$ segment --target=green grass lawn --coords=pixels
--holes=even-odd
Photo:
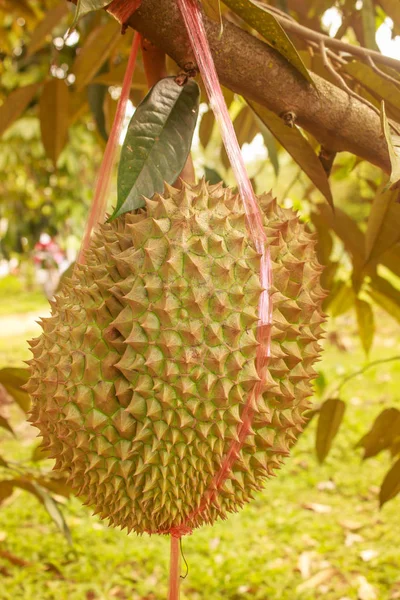
[[[318,465],[314,453],[315,423],[310,424],[283,469],[245,509],[213,527],[204,527],[183,539],[183,550],[189,566],[189,574],[182,584],[182,600],[312,600],[322,598],[329,600],[394,600],[400,597],[400,550],[398,541],[400,524],[400,496],[388,503],[379,512],[377,495],[380,483],[391,461],[386,454],[362,463],[361,452],[353,446],[370,425],[373,419],[385,406],[400,405],[398,393],[400,362],[391,362],[379,366],[352,380],[343,388],[341,398],[347,402],[345,420],[325,465]],[[63,503],[61,507],[72,533],[74,547],[69,547],[41,505],[30,494],[20,491],[4,503],[0,511],[0,600],[159,600],[167,598],[169,540],[159,537],[138,537],[110,528],[96,518],[76,499]],[[347,353],[328,343],[320,367],[332,386],[342,377],[363,365],[365,360],[358,342],[353,336],[354,322],[348,317],[338,320],[337,329],[347,347]],[[31,429],[19,417],[13,416],[19,438],[13,441],[7,433],[0,433],[1,454],[11,460],[29,458],[34,441]],[[400,331],[394,323],[380,318],[380,335],[376,338],[370,361],[398,354]],[[1,338],[0,357],[6,351],[10,364],[18,364],[27,353],[22,337],[17,337],[11,350]],[[17,558],[27,561],[25,565],[12,564]]]

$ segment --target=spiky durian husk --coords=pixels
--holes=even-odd
[[[248,394],[258,379],[255,362],[257,346],[257,309],[260,292],[260,257],[249,238],[241,200],[220,185],[210,187],[203,183],[180,191],[167,187],[166,195],[147,200],[145,210],[124,215],[100,227],[86,255],[86,265],[77,267],[75,279],[67,281],[52,306],[52,317],[42,320],[43,334],[32,343],[31,377],[28,388],[33,398],[32,422],[38,427],[58,471],[66,472],[75,491],[104,518],[112,523],[140,533],[167,531],[184,523],[194,527],[211,522],[242,506],[276,469],[301,431],[313,372],[312,365],[318,356],[322,321],[321,302],[324,296],[319,284],[320,267],[315,260],[314,241],[292,211],[281,209],[269,194],[260,197],[272,263],[273,286],[270,292],[273,305],[272,352],[264,393],[255,400],[253,426],[221,490],[208,507],[195,513],[236,436]]]

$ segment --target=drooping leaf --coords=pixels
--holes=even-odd
[[[363,45],[368,48],[379,51],[376,41],[375,37],[376,33],[375,22],[375,8],[373,0],[363,0],[363,4],[361,12],[361,17],[363,32]]]
[[[368,293],[370,297],[390,315],[400,323],[400,291],[392,285],[389,281],[382,277],[378,276],[374,276],[371,278],[370,287]]]
[[[69,92],[64,80],[54,78],[45,83],[40,99],[39,106],[39,111],[42,141],[47,155],[52,161],[55,166],[58,158],[66,143],[68,135],[69,105]]]
[[[384,135],[387,144],[391,166],[391,170],[390,179],[391,189],[399,189],[400,175],[400,136],[391,133],[389,124],[386,117],[384,101],[381,102],[381,122]]]
[[[112,219],[128,211],[136,209],[144,205],[143,196],[150,198],[157,192],[161,193],[164,189],[164,182],[173,183],[183,168],[190,150],[192,138],[197,119],[200,93],[197,83],[191,79],[185,86],[179,86],[172,77],[168,77],[161,80],[154,86],[135,112],[131,120],[122,149],[118,173],[118,202]]]
[[[346,313],[352,308],[355,299],[355,295],[352,287],[350,283],[346,281],[337,281],[330,293],[326,301],[323,305],[323,309],[328,311],[332,317],[336,317]]]
[[[268,158],[270,161],[274,170],[275,176],[278,177],[279,173],[279,165],[278,150],[276,142],[274,137],[271,133],[265,126],[260,119],[256,118],[259,123],[261,132],[265,146],[268,152]]]
[[[67,498],[71,496],[72,490],[70,486],[66,482],[65,478],[54,473],[50,473],[46,476],[40,477],[35,478],[37,483],[51,492],[60,496],[63,496]]]
[[[386,13],[394,22],[395,23],[400,23],[400,5],[398,1],[399,0],[380,0],[380,4]]]
[[[373,201],[369,217],[365,239],[366,247],[366,261],[377,258],[390,248],[400,241],[400,203],[398,202],[399,194],[399,190],[386,190],[377,194]]]
[[[317,428],[316,439],[316,451],[318,459],[321,463],[324,461],[330,450],[333,441],[340,427],[344,414],[346,406],[344,402],[336,397],[325,401],[322,405],[320,409]]]
[[[88,36],[83,45],[70,71],[75,75],[75,87],[78,92],[93,79],[105,61],[110,55],[120,40],[119,24],[115,20],[110,20],[103,26],[96,27]]]
[[[107,95],[108,91],[106,86],[101,84],[95,84],[91,83],[87,88],[87,93],[89,105],[97,126],[98,131],[104,140],[107,141],[108,137],[106,127],[106,119],[104,109],[105,99]]]
[[[342,241],[346,249],[352,256],[354,268],[361,269],[365,262],[364,255],[365,241],[363,233],[354,220],[346,213],[340,209],[336,208],[334,214],[325,204],[321,203],[317,207],[320,216],[325,224],[331,228]]]
[[[269,44],[290,62],[301,75],[310,83],[314,85],[313,81],[308,71],[291,41],[279,23],[272,14],[250,0],[223,0],[226,5],[249,25],[264,37]]]
[[[12,434],[14,435],[14,432],[11,426],[6,418],[1,415],[0,416],[0,428],[4,429],[8,431]]]
[[[74,27],[79,19],[89,13],[103,8],[109,4],[110,4],[110,0],[78,0],[74,17],[74,20],[71,27]]]
[[[51,33],[56,26],[68,13],[68,3],[61,1],[51,9],[47,11],[45,17],[41,20],[36,28],[33,32],[27,48],[27,57],[28,57],[36,53],[36,51],[43,47],[46,43]]]
[[[34,83],[14,90],[0,107],[0,138],[8,127],[13,124],[15,120],[19,118],[33,99],[40,86],[40,83]]]
[[[393,465],[386,475],[382,483],[379,494],[379,502],[381,507],[387,502],[395,497],[400,491],[400,458]]]
[[[356,297],[355,301],[355,305],[358,327],[359,336],[361,340],[365,353],[368,355],[372,344],[375,329],[373,312],[370,303],[369,303]]]
[[[213,169],[206,166],[204,169],[205,173],[205,178],[211,185],[216,184],[222,181],[224,181],[223,180],[219,173]]]
[[[233,124],[240,148],[245,143],[251,143],[251,142],[257,134],[259,130],[254,114],[248,106],[244,106],[235,118]],[[221,147],[221,160],[226,169],[230,167],[230,163],[224,144]]]
[[[372,67],[360,61],[353,60],[353,61],[347,63],[340,68],[340,72],[348,74],[362,85],[373,93],[379,90],[379,95],[385,102],[389,103],[396,108],[400,109],[400,90],[395,83],[384,78],[371,68]]]
[[[49,515],[58,528],[65,537],[68,543],[72,546],[72,540],[70,531],[63,516],[54,500],[43,487],[34,481],[22,477],[10,480],[8,483],[15,487],[22,489],[36,496],[38,499],[44,506]]]
[[[271,132],[278,141],[287,151],[324,196],[332,207],[333,205],[333,200],[327,176],[320,161],[309,143],[296,127],[291,128],[284,124],[283,120],[271,111],[260,105],[252,101],[246,100],[250,107]]]
[[[210,109],[203,115],[200,122],[199,133],[200,141],[204,149],[206,148],[210,140],[213,129],[215,122],[214,112]]]
[[[311,219],[313,224],[317,231],[318,235],[316,249],[317,254],[319,262],[324,265],[327,265],[330,259],[333,247],[333,240],[329,228],[324,220],[320,214],[314,212],[311,215]]]
[[[100,72],[96,75],[92,81],[93,84],[102,84],[108,86],[121,86],[127,66],[127,61],[125,60],[116,66],[112,66],[108,71]],[[131,89],[138,89],[148,91],[148,87],[144,70],[137,69],[135,71],[135,75],[131,83]]]
[[[220,22],[221,34],[223,30],[222,17],[223,13],[226,12],[226,8],[222,6],[221,0],[201,0],[202,5],[204,9],[205,14],[211,19],[219,23]]]
[[[389,408],[382,411],[375,420],[371,428],[359,441],[356,445],[356,448],[364,448],[363,460],[376,456],[381,451],[389,449],[394,441],[400,433],[400,411],[396,408]]]
[[[7,480],[2,480],[4,481],[0,481],[0,504],[12,494],[13,490],[13,485]]]
[[[87,96],[86,89],[83,89],[79,92],[73,89],[72,89],[70,93],[69,110],[69,126],[73,125],[78,119],[88,111],[88,100]]]
[[[1,456],[0,457],[0,467],[8,468],[8,464],[6,460]]]
[[[46,490],[39,485],[32,481],[32,485],[36,488],[38,494],[41,496],[43,504],[47,512],[53,521],[60,531],[64,536],[68,543],[68,544],[72,546],[72,539],[70,530],[61,511],[59,509],[56,502],[53,499],[46,491]]]
[[[32,452],[31,459],[34,462],[38,462],[42,460],[47,460],[45,459],[49,458],[49,453],[45,450],[43,449],[41,445],[39,445],[34,448]]]
[[[27,383],[29,376],[29,370],[24,368],[7,367],[0,370],[0,382],[4,387],[9,395],[13,397],[23,411],[26,412],[30,409],[30,401],[28,393],[21,387]]]

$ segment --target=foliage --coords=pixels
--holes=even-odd
[[[306,3],[288,0],[289,17],[276,8],[283,3],[238,2],[230,0],[220,7],[214,0],[207,0],[207,12],[213,11],[219,21],[221,12],[255,35],[254,27],[301,72],[306,65],[309,74],[316,73],[364,102],[378,114],[383,99],[382,123],[392,162],[392,173],[389,179],[376,167],[347,154],[333,156],[286,112],[284,117],[224,90],[237,135],[243,148],[262,148],[263,158],[249,162],[254,184],[261,191],[272,185],[282,202],[299,209],[317,236],[319,258],[326,266],[322,281],[329,292],[324,308],[335,319],[353,313],[366,357],[373,352],[382,329],[382,310],[398,324],[400,320],[400,218],[398,180],[398,140],[400,113],[399,71],[372,54],[351,52],[347,46],[336,51],[329,39],[323,37],[320,44],[298,30],[284,52],[281,33],[291,19],[318,34],[325,33],[321,15],[334,3],[318,0]],[[32,243],[43,228],[55,230],[68,219],[73,227],[82,221],[94,178],[94,165],[102,147],[115,111],[115,88],[121,85],[132,34],[119,38],[117,24],[102,11],[86,14],[78,23],[77,32],[63,41],[62,37],[73,19],[73,10],[66,10],[64,2],[22,0],[17,3],[6,2],[2,13],[4,58],[0,79],[0,130],[3,134],[0,146],[0,191],[9,202],[1,204],[2,216],[10,221],[2,246],[4,255],[23,250],[24,238]],[[365,1],[361,12],[355,2],[339,2],[335,5],[341,17],[341,25],[335,39],[355,48],[375,46],[370,24],[381,25],[387,16],[394,20],[394,33],[400,33],[400,16],[397,0]],[[381,504],[399,492],[399,434],[396,423],[381,436],[380,427],[397,408],[390,406],[384,410],[359,441],[367,456],[389,450],[395,461],[381,485]],[[316,440],[318,459],[325,459],[346,417],[337,381],[325,387],[313,412],[318,418]],[[234,184],[211,109],[207,106],[202,113],[199,131],[201,147],[195,150],[198,170],[214,176],[219,173],[227,183]],[[131,90],[131,101],[136,107],[147,91],[143,68],[139,64]],[[259,17],[261,10],[273,27],[267,31]],[[94,0],[85,4],[96,9],[104,6],[104,2]],[[176,75],[180,69],[169,60],[169,75]],[[335,206],[334,213],[324,199]],[[68,136],[65,115],[68,111]],[[202,89],[202,102],[207,101]]]
[[[21,489],[33,495],[44,507],[53,521],[66,538],[68,542],[72,543],[71,535],[54,494],[64,497],[69,497],[70,491],[63,478],[46,469],[35,468],[35,464],[47,457],[37,446],[32,451],[31,460],[27,463],[13,462],[0,455],[0,504],[9,499],[14,493],[16,489]],[[28,369],[9,367],[0,370],[0,427],[11,434],[16,435],[9,419],[3,413],[4,406],[9,402],[10,398],[14,400],[20,409],[25,412],[29,412],[30,402],[28,394],[23,390],[23,386],[28,380]]]
[[[360,463],[362,449],[353,448],[382,409],[389,407],[400,375],[400,360],[373,367],[362,376],[354,377],[340,392],[347,407],[342,426],[325,463],[319,465],[313,452],[317,421],[312,421],[294,449],[292,456],[276,478],[270,481],[263,492],[255,495],[254,501],[238,513],[212,527],[205,527],[183,540],[183,552],[189,566],[189,575],[182,583],[182,596],[191,600],[207,598],[218,600],[275,600],[358,599],[359,591],[367,589],[375,600],[395,598],[399,581],[398,565],[399,559],[397,523],[400,499],[389,502],[378,512],[379,485],[387,469],[388,459],[383,453]],[[17,490],[10,501],[5,501],[0,511],[0,569],[3,587],[0,593],[2,600],[17,598],[25,600],[98,600],[109,599],[160,600],[166,597],[169,540],[159,536],[128,536],[95,517],[72,496],[67,502],[56,496],[72,535],[73,545],[71,549],[34,495]],[[340,339],[347,346],[352,357],[327,341],[320,369],[331,382],[363,367],[363,350],[353,334],[357,327],[349,314],[339,318]],[[381,332],[371,353],[372,360],[389,357],[400,338],[392,329],[390,320],[382,317]],[[31,456],[33,442],[26,439],[30,431],[26,428],[23,441],[5,433],[1,438],[2,454],[24,461]],[[19,430],[20,418],[12,424]],[[182,561],[182,576],[186,570]]]
[[[190,81],[183,85],[179,85],[174,78],[164,78],[155,85],[138,107],[130,122],[121,152],[118,174],[118,201],[113,218],[131,210],[144,206],[143,196],[151,199],[154,194],[163,192],[165,182],[173,184],[183,169],[189,153],[194,129],[197,121],[200,91],[196,82]]]

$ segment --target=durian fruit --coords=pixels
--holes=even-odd
[[[258,302],[260,295],[260,258],[250,238],[241,199],[220,184],[211,186],[203,182],[178,190],[166,185],[166,193],[146,201],[146,209],[128,213],[99,227],[86,254],[86,265],[77,267],[74,279],[68,280],[52,305],[52,317],[42,320],[43,334],[31,343],[33,355],[28,388],[33,399],[32,422],[40,429],[44,447],[56,461],[55,470],[66,473],[72,486],[102,518],[108,518],[111,524],[139,532],[165,533],[183,526],[191,528],[223,518],[243,505],[281,463],[301,431],[314,372],[312,366],[317,359],[324,318],[320,307],[324,294],[319,284],[321,267],[317,264],[313,239],[292,211],[280,208],[270,194],[259,197],[272,264],[273,283],[270,293],[273,309],[270,363],[263,393],[253,401],[254,416],[251,429],[223,485],[208,503],[204,501],[242,422],[243,409],[259,377],[256,368]]]

